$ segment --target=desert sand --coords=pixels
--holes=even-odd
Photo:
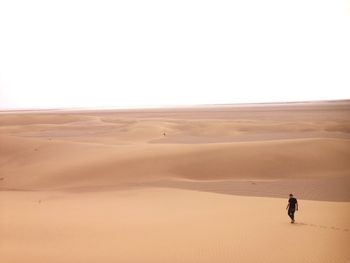
[[[267,262],[350,263],[350,116],[350,101],[271,104],[198,106],[185,108],[96,110],[1,111],[0,119],[0,262],[13,262]],[[296,223],[291,225],[285,209],[291,191],[299,199],[300,209],[296,214]]]

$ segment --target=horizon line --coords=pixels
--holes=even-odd
[[[44,108],[0,108],[0,113],[7,112],[38,111],[80,111],[103,110],[126,110],[159,109],[186,108],[194,108],[217,107],[244,106],[263,105],[293,104],[314,103],[325,103],[350,102],[350,98],[346,99],[341,99],[319,100],[311,100],[289,101],[283,101],[261,102],[248,102],[226,103],[219,103],[197,104],[187,104],[169,105],[144,105],[122,106],[96,106],[88,107],[90,106],[82,107],[66,107]]]

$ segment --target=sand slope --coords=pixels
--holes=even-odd
[[[348,246],[350,239],[350,203],[303,201],[300,205],[301,209],[297,215],[297,224],[291,225],[286,218],[285,209],[286,201],[282,199],[243,197],[177,190],[147,188],[113,192],[66,194],[54,192],[14,193],[4,191],[1,195],[1,208],[7,212],[1,216],[0,254],[3,262],[163,262],[269,262],[348,263],[350,256]]]

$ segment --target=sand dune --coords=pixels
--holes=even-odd
[[[45,189],[49,187],[64,187],[67,183],[81,187],[88,182],[101,185],[117,184],[121,182],[168,178],[175,177],[199,180],[245,179],[249,180],[301,178],[322,178],[330,176],[337,178],[346,176],[350,169],[350,140],[322,139],[285,140],[281,141],[194,145],[133,146],[112,146],[65,142],[57,142],[41,143],[37,140],[32,140],[32,144],[18,142],[9,139],[3,144],[2,177],[7,178],[0,187],[14,188]],[[30,174],[28,180],[24,179],[24,174]]]
[[[333,139],[313,139],[234,143],[199,145],[150,145],[109,146],[96,144],[48,141],[43,143],[36,139],[22,139],[27,143],[14,142],[10,138],[2,146],[3,153],[1,177],[5,179],[0,186],[4,189],[58,189],[91,186],[117,186],[123,183],[144,182],[177,178],[196,180],[271,180],[294,179],[344,178],[346,181],[350,168],[350,141]]]
[[[247,262],[350,262],[350,256],[345,245],[349,243],[350,201],[350,102],[333,102],[192,108],[104,111],[1,112],[0,117],[0,221],[0,262]],[[291,226],[285,213],[286,197],[291,191],[302,201],[298,224]],[[290,253],[291,246],[296,253]]]
[[[341,203],[301,201],[301,209],[297,214],[297,224],[292,225],[286,220],[285,205],[286,200],[274,198],[241,197],[189,191],[147,188],[121,191],[71,194],[56,192],[2,192],[1,209],[7,212],[1,216],[0,254],[3,262],[171,262],[272,262],[347,263],[350,256],[348,245],[350,241],[350,203]]]

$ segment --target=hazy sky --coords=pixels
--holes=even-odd
[[[326,99],[350,99],[350,0],[270,0],[208,1],[178,0],[174,1],[160,0],[90,1],[58,0],[28,1],[0,0],[0,108],[34,108],[163,105],[252,102],[309,100]]]

